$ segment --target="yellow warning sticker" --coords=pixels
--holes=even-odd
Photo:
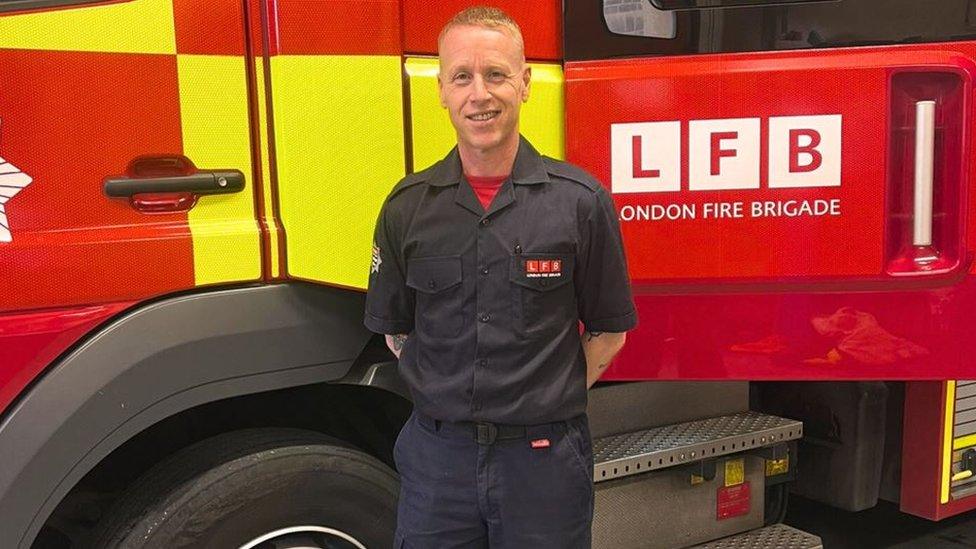
[[[785,457],[781,459],[771,460],[765,460],[765,477],[773,476],[789,472],[789,457]]]
[[[738,458],[725,461],[725,466],[724,485],[727,487],[738,485],[744,482],[744,458]]]

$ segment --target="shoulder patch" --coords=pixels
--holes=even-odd
[[[543,160],[548,173],[564,179],[570,180],[580,184],[595,192],[602,186],[600,182],[585,170],[577,166],[570,163],[554,159],[547,156],[542,156]]]
[[[435,163],[434,165],[424,170],[407,175],[403,178],[393,187],[388,196],[387,200],[395,196],[395,195],[408,188],[427,181],[431,174],[433,169],[437,164]]]

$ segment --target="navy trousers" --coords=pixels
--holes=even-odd
[[[526,438],[497,440],[490,444],[478,444],[469,428],[435,420],[415,411],[399,433],[394,450],[394,459],[402,477],[394,549],[517,548],[589,549],[591,545],[591,526],[593,514],[593,460],[588,422],[585,414],[566,421],[526,427]]]

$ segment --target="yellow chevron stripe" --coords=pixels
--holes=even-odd
[[[392,187],[405,174],[400,57],[395,56],[276,56],[271,58],[276,157],[281,218],[286,231],[288,272],[295,277],[360,288],[366,287],[373,229],[381,203]]]
[[[256,280],[261,276],[259,232],[255,216],[249,140],[245,65],[241,58],[236,56],[178,55],[177,59],[184,154],[200,169],[238,169],[245,175],[246,185],[243,191],[234,194],[202,196],[188,216],[193,242],[195,281],[197,285]]]
[[[45,11],[0,16],[0,48],[47,50],[131,53],[172,54],[176,53],[172,0],[133,0],[128,2],[82,7],[68,7]]]
[[[450,122],[449,116],[440,104],[436,78],[439,67],[437,58],[411,58],[406,61],[406,71],[409,77],[410,97],[411,133],[414,171],[422,170],[439,160],[456,144],[456,134]],[[564,99],[564,80],[561,66],[557,65],[530,63],[532,74],[530,99],[522,108],[520,115],[520,132],[542,153],[561,160],[565,156]]]

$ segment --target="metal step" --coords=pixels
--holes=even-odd
[[[820,537],[783,524],[776,524],[770,526],[694,546],[689,549],[823,549],[823,544]]]
[[[802,437],[802,422],[754,412],[744,412],[736,414],[682,423],[604,437],[593,440],[594,470],[594,481],[599,482],[671,467],[777,444]]]

